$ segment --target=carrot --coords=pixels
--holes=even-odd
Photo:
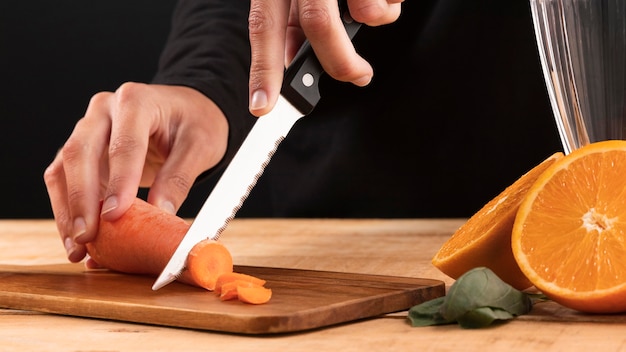
[[[252,283],[256,285],[261,286],[265,285],[266,281],[262,279],[246,274],[235,272],[226,273],[219,276],[216,283],[215,290],[216,294],[221,294],[222,286],[228,283],[237,282],[243,283],[246,282]]]
[[[172,214],[167,213],[137,197],[130,209],[120,218],[114,222],[100,221],[98,234],[95,240],[87,244],[88,253],[100,266],[116,271],[133,274],[139,274],[158,275],[165,266],[189,228],[190,224],[184,220]],[[222,244],[215,245],[197,244],[191,252],[195,254],[188,257],[187,269],[178,280],[185,283],[210,289],[211,282],[226,271],[232,271],[232,258],[226,248]],[[212,268],[202,268],[203,264]],[[218,267],[218,272],[211,271]]]
[[[205,240],[196,244],[189,253],[187,260],[187,266],[190,277],[194,283],[211,291],[215,289],[218,278],[224,274],[233,272],[233,262],[231,254],[222,244],[212,240]]]
[[[95,240],[86,245],[89,255],[101,266],[116,271],[127,273],[157,275],[162,271],[190,226],[186,221],[174,215],[169,214],[154,206],[142,200],[137,198],[125,214],[114,222],[100,221],[98,233]]]
[[[236,298],[245,303],[260,304],[268,302],[271,297],[271,290],[264,288],[266,281],[251,275],[235,272],[222,274],[218,279],[216,284],[215,291],[223,301],[235,299]],[[243,288],[243,296],[239,295]]]
[[[96,239],[86,245],[90,257],[101,266],[111,270],[132,274],[158,275],[166,265],[190,226],[188,222],[174,215],[165,212],[137,197],[133,204],[121,218],[113,222],[101,221]],[[257,304],[268,302],[271,296],[271,290],[265,288],[265,280],[246,274],[233,272],[233,260],[229,251],[219,242],[207,239],[196,244],[189,253],[186,264],[187,268],[178,280],[185,283],[215,291],[220,295],[224,295],[223,300],[238,298],[243,302]],[[240,289],[246,289],[242,297],[239,293]]]
[[[263,304],[268,302],[271,298],[272,293],[271,289],[266,288],[260,285],[247,281],[236,280],[231,282],[224,283],[222,287],[221,293],[219,296],[222,301],[238,299],[242,302],[252,304]]]
[[[272,294],[272,290],[268,288],[262,287],[257,287],[253,286],[251,287],[238,286],[237,291],[238,299],[244,303],[255,304],[263,304],[268,302],[271,298]]]
[[[223,284],[220,293],[216,292],[220,297],[221,300],[228,300],[238,298],[238,289],[241,287],[262,287],[264,286],[250,281],[236,280],[234,281],[227,282]]]
[[[234,282],[228,282],[223,285],[221,290],[218,294],[221,300],[226,301],[224,300],[229,300],[238,298],[237,289],[238,285],[242,283],[236,281],[232,281]]]

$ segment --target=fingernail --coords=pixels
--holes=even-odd
[[[102,269],[105,268],[101,266],[90,257],[88,255],[87,258],[85,262],[85,268],[90,269]]]
[[[74,252],[76,247],[74,242],[70,237],[66,237],[64,240],[64,245],[67,255],[68,258],[71,258],[73,253]]]
[[[175,214],[175,208],[172,202],[168,201],[164,201],[160,203],[159,207],[166,212],[171,214]]]
[[[105,214],[117,208],[118,204],[117,199],[115,196],[108,196],[110,197],[106,198],[102,206],[101,214]]]
[[[262,109],[266,107],[268,103],[268,98],[266,92],[263,90],[258,90],[254,91],[251,97],[250,106],[250,110],[253,110]]]
[[[371,82],[372,78],[372,76],[367,75],[353,81],[353,84],[358,85],[356,86],[362,87],[366,86]]]
[[[73,227],[73,238],[75,242],[81,242],[80,239],[86,232],[86,223],[83,217],[78,217],[74,220]]]

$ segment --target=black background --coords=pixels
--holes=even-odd
[[[0,113],[2,136],[0,140],[1,160],[0,185],[0,218],[40,218],[52,216],[43,178],[43,172],[70,133],[77,120],[82,117],[92,95],[100,91],[114,90],[125,81],[149,82],[156,70],[159,54],[166,40],[175,0],[98,0],[94,1],[62,0],[49,1],[3,0],[0,4]]]
[[[1,128],[0,218],[48,218],[52,215],[43,179],[43,172],[71,132],[77,120],[82,117],[91,97],[99,91],[112,91],[125,81],[149,82],[156,71],[159,55],[166,41],[175,0],[54,0],[1,0],[0,5],[0,109]],[[499,174],[491,176],[506,186],[517,176],[548,155],[547,151],[557,151],[559,147],[540,70],[534,50],[534,39],[528,18],[522,17],[524,27],[513,32],[521,31],[523,37],[516,37],[520,57],[516,62],[528,63],[531,75],[525,86],[517,87],[525,92],[532,92],[537,99],[529,104],[525,94],[518,99],[527,105],[517,104],[516,95],[506,95],[515,102],[509,109],[523,109],[517,115],[532,116],[538,127],[529,135],[512,136],[522,145],[533,146],[534,150],[515,150],[515,154],[509,155],[510,150],[496,150],[489,160],[499,160],[497,152],[503,153],[511,160],[533,160],[524,165],[508,164],[511,180]],[[454,60],[463,59],[452,66],[446,66],[447,62],[433,62],[433,77],[438,81],[442,72],[454,78],[454,68],[477,75],[482,71],[470,72],[458,65],[483,60],[481,56],[464,55],[472,51],[460,46],[457,55],[444,55]],[[211,181],[196,187],[178,214],[184,217],[193,217],[211,187]],[[472,210],[495,195],[491,193],[472,198]],[[478,1],[467,6],[470,10],[481,4],[499,4],[504,7],[511,5],[496,1]],[[470,102],[475,102],[470,93],[483,94],[472,90],[474,80],[467,80],[468,89],[464,92]],[[439,46],[447,51],[457,47],[444,40]],[[528,2],[518,0],[521,11],[528,11]],[[504,130],[509,123],[506,115],[499,115]],[[500,189],[499,184],[491,186],[493,190]],[[461,34],[468,29],[456,28]],[[498,39],[499,32],[494,32],[493,38]],[[459,44],[452,35],[452,43]],[[457,177],[455,172],[447,177]],[[491,165],[498,168],[504,165]],[[501,39],[508,43],[508,38]]]

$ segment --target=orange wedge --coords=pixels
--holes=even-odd
[[[563,156],[560,152],[554,154],[526,173],[483,207],[455,232],[439,250],[432,260],[432,264],[448,276],[456,279],[468,271],[476,267],[488,267],[504,281],[521,290],[533,286],[520,270],[511,251],[511,236],[513,225],[518,208],[530,187],[547,168]]]
[[[538,289],[555,301],[567,307],[586,312],[605,313],[626,312],[626,141],[605,141],[591,144],[576,150],[557,161],[544,172],[530,189],[519,209],[512,233],[512,251],[521,270]]]

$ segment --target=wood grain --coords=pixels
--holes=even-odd
[[[223,302],[214,294],[202,289],[179,283],[175,283],[155,292],[150,289],[154,277],[121,274],[104,270],[86,271],[80,263],[42,266],[0,266],[0,307],[32,310],[50,313],[197,329],[250,334],[282,333],[306,330],[362,319],[407,309],[414,305],[445,294],[445,284],[438,280],[291,269],[238,266],[235,271],[251,274],[267,280],[266,287],[273,289],[273,297],[269,303],[261,305],[249,305],[236,300]]]
[[[406,311],[382,315],[317,329],[285,334],[237,334],[100,319],[93,319],[44,313],[31,310],[0,309],[0,350],[4,352],[40,351],[111,351],[124,352],[221,350],[226,351],[340,351],[344,352],[421,350],[426,351],[579,351],[583,350],[626,351],[626,314],[610,315],[594,315],[578,313],[552,302],[536,304],[530,314],[484,329],[463,329],[456,325],[414,328],[407,323]],[[438,279],[449,285],[454,282],[431,265],[431,258],[452,233],[464,223],[464,219],[234,219],[221,238],[233,254],[237,265],[290,268],[294,269]],[[45,220],[0,220],[0,263],[5,268],[12,266],[58,265],[67,262],[54,221]],[[5,284],[0,278],[0,288]]]

